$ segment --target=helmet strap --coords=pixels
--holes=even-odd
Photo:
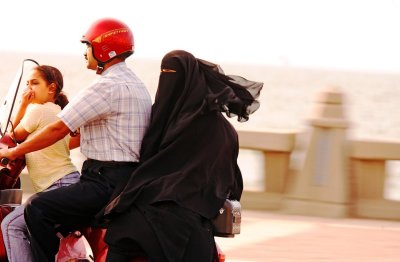
[[[105,63],[102,62],[98,62],[97,67],[96,74],[101,74],[104,70]]]

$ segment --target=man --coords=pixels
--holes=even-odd
[[[6,157],[12,160],[19,156],[51,145],[69,133],[79,131],[81,136],[80,145],[81,151],[88,159],[83,163],[80,182],[72,186],[39,194],[27,203],[25,217],[31,236],[31,244],[36,261],[54,261],[59,245],[59,240],[56,235],[58,225],[65,227],[73,227],[77,225],[89,224],[93,218],[109,201],[113,193],[122,189],[131,174],[136,167],[139,160],[139,152],[143,136],[149,124],[151,109],[151,98],[145,86],[127,66],[124,60],[134,52],[134,45],[133,34],[127,25],[118,20],[106,18],[95,21],[80,41],[88,46],[84,55],[87,62],[87,68],[93,70],[100,75],[99,79],[76,96],[61,112],[58,116],[59,120],[49,125],[31,139],[13,148],[0,151],[0,158]]]

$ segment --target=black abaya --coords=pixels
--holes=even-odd
[[[237,133],[234,128],[221,113],[224,112],[229,116],[237,115],[239,121],[246,121],[249,115],[258,108],[258,103],[255,99],[259,94],[263,84],[246,80],[240,77],[224,75],[217,65],[198,59],[184,51],[178,50],[169,53],[163,58],[158,89],[152,111],[152,120],[142,143],[141,164],[132,175],[125,188],[105,209],[105,216],[111,218],[110,226],[107,232],[106,240],[111,249],[118,247],[120,252],[124,252],[121,247],[126,246],[125,250],[129,255],[129,245],[138,245],[143,248],[150,258],[156,261],[188,261],[189,256],[192,261],[212,261],[193,253],[194,245],[205,250],[201,253],[207,257],[214,247],[210,221],[217,213],[227,198],[240,200],[243,187],[241,172],[237,164],[237,159],[239,150]],[[140,224],[147,224],[147,234],[139,234],[136,227]],[[158,246],[153,243],[156,238]]]

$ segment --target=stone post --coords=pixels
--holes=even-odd
[[[318,94],[316,103],[313,108],[309,122],[311,127],[310,142],[306,151],[305,160],[302,170],[295,174],[290,184],[284,203],[284,212],[295,214],[300,214],[331,217],[347,217],[349,214],[349,192],[347,162],[347,146],[346,130],[348,127],[348,122],[344,116],[343,103],[343,95],[338,87],[330,87]]]

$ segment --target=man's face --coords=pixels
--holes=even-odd
[[[90,44],[86,44],[86,50],[84,54],[84,56],[86,60],[87,64],[86,63],[87,68],[93,70],[97,70],[97,64],[98,64],[96,59],[94,58],[93,53],[92,46]]]

